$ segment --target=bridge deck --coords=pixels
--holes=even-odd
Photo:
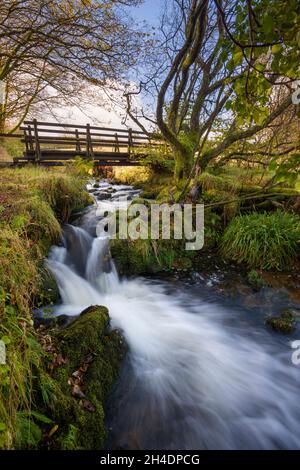
[[[95,166],[136,166],[140,164],[140,159],[146,156],[149,150],[149,146],[161,145],[162,141],[156,135],[126,128],[121,129],[117,128],[110,128],[87,125],[67,124],[66,123],[40,122],[36,120],[24,122],[20,129],[24,133],[10,134],[0,134],[0,138],[5,137],[17,138],[24,144],[25,148],[23,157],[14,158],[14,162],[17,164],[35,163],[45,165],[62,165],[68,160],[73,160],[77,157],[85,158],[94,161]],[[12,163],[6,162],[5,166]]]
[[[108,128],[88,125],[64,124],[49,122],[40,122],[36,120],[25,121],[23,126],[19,127],[24,133],[17,135],[25,145],[24,157],[16,159],[16,162],[30,162],[49,165],[62,164],[66,161],[74,159],[79,156],[83,158],[92,159],[96,165],[103,166],[134,166],[139,165],[139,160],[147,154],[147,145],[158,145],[159,141],[156,136],[144,133],[140,131],[129,129]]]

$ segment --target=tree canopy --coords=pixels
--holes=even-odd
[[[290,122],[297,119],[296,115],[297,107],[292,102],[293,85],[299,76],[300,50],[300,36],[299,29],[300,5],[297,0],[285,1],[249,0],[245,1],[227,0],[174,0],[168,3],[162,19],[155,57],[142,77],[138,88],[126,92],[127,111],[138,124],[144,114],[134,105],[133,96],[137,93],[156,96],[156,108],[154,121],[164,137],[170,144],[174,152],[176,177],[180,179],[204,170],[208,163],[222,155],[227,158],[234,157],[240,143],[250,148],[250,156],[255,137],[260,139],[262,153],[271,152],[275,145],[275,152],[287,152],[299,146],[299,135],[295,131],[293,141],[287,146],[278,145],[274,138],[274,126],[282,125],[282,116]],[[273,138],[272,145],[266,144]]]
[[[130,24],[124,8],[138,4],[140,0],[61,0],[2,0],[0,7],[0,79],[5,85],[5,98],[0,115],[1,129],[5,127],[5,121],[18,116],[19,119],[15,127],[23,120],[29,110],[40,104],[44,106],[67,103],[77,103],[79,99],[87,93],[84,83],[102,85],[106,82],[120,79],[126,70],[135,63],[142,35]]]

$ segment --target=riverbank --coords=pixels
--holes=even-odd
[[[55,281],[44,265],[44,259],[51,245],[58,243],[61,235],[61,226],[74,214],[93,202],[85,189],[86,180],[74,168],[46,169],[28,167],[21,169],[0,169],[0,338],[2,346],[2,359],[4,363],[0,365],[0,449],[45,447],[60,448],[95,448],[102,445],[105,439],[104,416],[102,403],[111,386],[116,374],[120,353],[120,338],[112,334],[111,339],[108,333],[108,315],[105,309],[90,313],[76,322],[83,325],[86,317],[99,334],[90,348],[92,338],[90,329],[82,328],[82,332],[76,341],[75,325],[64,330],[68,340],[61,338],[56,324],[46,329],[42,326],[36,327],[33,318],[34,309],[57,302],[59,295]],[[97,375],[91,382],[99,388],[89,394],[96,399],[94,405],[85,397],[81,403],[67,381],[81,367],[86,368],[85,373]],[[104,358],[88,361],[87,354],[96,354],[100,347]],[[87,431],[85,439],[77,435],[79,421]],[[78,351],[78,344],[86,345],[88,351],[82,346],[76,362],[73,357]],[[97,378],[98,372],[106,372],[106,378]],[[68,342],[73,335],[75,340],[72,347]],[[102,362],[93,373],[97,360]],[[7,357],[3,357],[3,343]]]

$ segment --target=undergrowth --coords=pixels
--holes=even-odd
[[[42,351],[33,326],[32,314],[33,300],[39,290],[42,277],[42,260],[51,244],[57,241],[60,234],[60,222],[66,222],[72,211],[84,207],[89,201],[89,196],[84,190],[83,182],[72,169],[47,170],[47,169],[26,167],[22,169],[1,169],[0,174],[0,333],[0,340],[6,345],[6,363],[0,365],[0,448],[34,447],[40,433],[36,415],[33,419],[32,386],[32,370],[40,365]]]
[[[272,213],[259,213],[255,212],[248,215],[235,217],[228,226],[223,235],[221,243],[221,252],[224,257],[240,263],[244,263],[253,268],[259,268],[267,270],[274,269],[279,270],[291,267],[296,261],[299,256],[300,232],[300,217],[280,210]]]

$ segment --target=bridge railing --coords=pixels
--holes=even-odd
[[[143,149],[147,144],[156,145],[159,143],[154,134],[147,134],[141,131],[131,129],[109,128],[90,125],[64,124],[49,122],[42,122],[35,120],[25,122],[20,128],[23,132],[22,142],[24,142],[26,149],[24,155],[26,159],[38,162],[45,160],[65,160],[74,158],[77,156],[99,160],[120,161],[131,157],[135,158],[139,153],[138,148],[143,153]]]

